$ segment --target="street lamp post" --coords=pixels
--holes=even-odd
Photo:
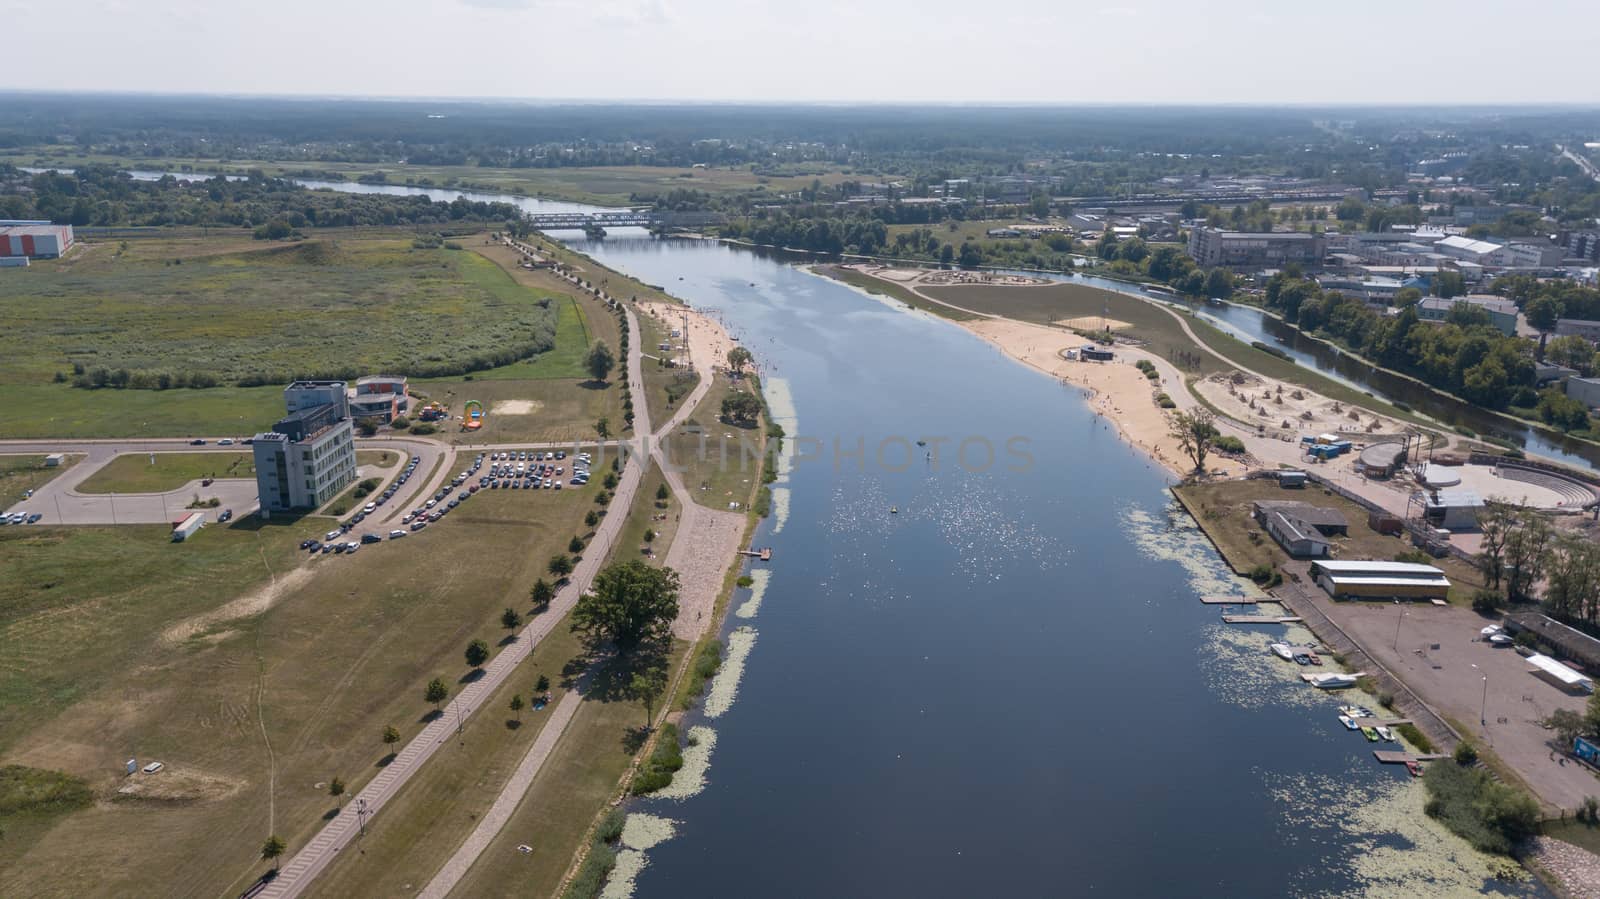
[[[357,805],[358,825],[360,829],[360,835],[364,837],[365,833],[364,821],[367,813],[366,801],[362,798],[357,798]]]
[[[1402,610],[1397,618],[1396,632],[1393,647],[1395,652],[1398,653],[1398,639],[1403,621],[1408,613]]]
[[[1486,728],[1486,707],[1487,685],[1487,673],[1482,674],[1483,688],[1483,693],[1480,708],[1480,724]]]

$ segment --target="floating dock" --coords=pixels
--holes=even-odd
[[[1387,764],[1404,764],[1408,762],[1422,762],[1440,760],[1450,758],[1449,755],[1437,753],[1417,754],[1402,751],[1380,750],[1374,750],[1373,754],[1380,763]]]
[[[1246,614],[1242,615],[1225,615],[1221,616],[1224,623],[1241,624],[1279,624],[1300,623],[1302,618],[1295,616],[1280,616]]]
[[[772,560],[772,547],[765,547],[758,550],[754,549],[741,550],[740,554],[746,556],[756,558],[764,562]]]
[[[1413,723],[1412,719],[1400,718],[1389,719],[1373,718],[1359,718],[1353,720],[1362,725],[1376,727],[1380,726],[1391,727]]]
[[[1209,605],[1250,605],[1261,603],[1278,602],[1271,598],[1256,598],[1240,596],[1202,596],[1201,603]]]

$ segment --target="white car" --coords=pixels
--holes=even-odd
[[[324,542],[332,543],[342,536],[342,531],[338,530],[332,530],[327,533],[324,538]]]
[[[223,438],[218,441],[218,446],[228,446],[234,444],[234,440],[231,438]]]
[[[390,532],[389,537],[391,540],[406,537],[408,532],[402,529],[395,529]]]
[[[372,514],[376,509],[377,507],[375,503],[369,503],[364,506],[363,511],[368,514]]]

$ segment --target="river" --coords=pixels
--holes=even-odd
[[[1535,883],[1509,889],[1486,879],[1489,863],[1422,815],[1423,788],[1400,767],[1376,765],[1366,742],[1336,721],[1338,698],[1311,689],[1265,649],[1283,630],[1227,626],[1198,596],[1243,590],[1167,492],[1168,477],[1089,410],[1077,391],[1013,362],[955,325],[875,299],[766,255],[701,241],[664,241],[625,231],[599,242],[574,237],[573,247],[719,315],[765,366],[769,398],[801,456],[774,488],[774,510],[755,538],[776,553],[753,589],[739,589],[722,635],[733,649],[705,704],[684,721],[698,742],[673,787],[681,798],[634,800],[628,840],[647,851],[625,851],[618,880],[632,874],[639,896],[1191,896],[1547,894]],[[573,206],[510,197],[468,195],[546,211]],[[332,184],[335,190],[413,192],[396,186]]]

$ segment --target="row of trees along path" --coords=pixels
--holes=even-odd
[[[297,852],[258,896],[262,899],[278,899],[299,896],[360,832],[365,821],[376,814],[488,698],[532,652],[535,646],[565,620],[582,594],[589,588],[623,525],[643,477],[647,456],[635,445],[636,460],[625,467],[609,508],[620,511],[604,516],[587,551],[544,614],[537,616],[518,636],[518,640],[483,668],[483,675],[470,683],[348,803],[358,813],[337,815]],[[638,325],[631,310],[624,309],[630,335],[626,369],[632,396],[642,400],[635,405],[635,434],[654,442],[643,384]],[[709,379],[704,379],[682,404],[675,416],[660,429],[666,435],[683,420],[709,389]],[[530,782],[542,758],[526,776]]]

